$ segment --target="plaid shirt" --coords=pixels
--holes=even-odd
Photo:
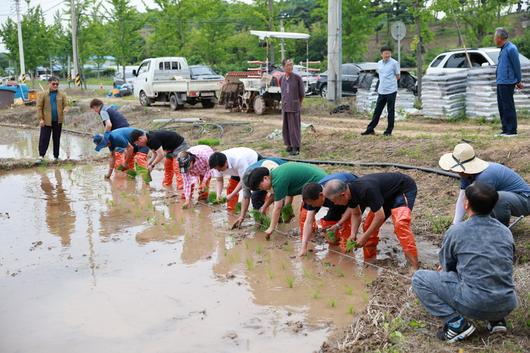
[[[192,167],[189,169],[187,173],[182,173],[184,184],[184,193],[186,200],[190,199],[192,195],[192,184],[199,184],[201,177],[203,181],[206,180],[210,177],[209,158],[214,152],[212,148],[208,146],[204,145],[198,145],[190,148],[186,151],[192,154],[196,157]]]

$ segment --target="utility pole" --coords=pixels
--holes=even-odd
[[[281,32],[285,32],[284,24],[284,20],[287,16],[287,14],[283,13],[281,13],[280,16],[280,30]],[[285,57],[285,42],[283,38],[281,40],[281,49],[280,47],[281,52],[281,56],[282,64]]]
[[[22,30],[22,26],[20,12],[20,0],[15,0],[16,9],[17,15],[17,20],[18,42],[19,49],[20,71],[20,75],[23,81],[25,81],[25,73],[26,73],[25,69],[24,50],[23,45]]]
[[[328,0],[328,39],[327,43],[328,47],[328,65],[327,100],[335,102],[335,103],[342,98],[342,79],[341,75],[342,57],[342,0]]]
[[[273,0],[268,0],[269,21],[268,28],[269,26],[269,31],[273,31]],[[275,57],[274,46],[269,39],[270,55],[270,62],[273,66],[275,63]],[[268,68],[265,69],[268,70]]]
[[[72,73],[71,78],[75,81],[76,85],[80,86],[80,79],[79,60],[78,56],[77,27],[77,14],[75,0],[70,0],[71,6],[71,34],[72,40],[73,58]]]

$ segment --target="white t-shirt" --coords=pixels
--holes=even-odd
[[[253,163],[257,162],[258,158],[258,153],[250,148],[242,147],[235,147],[221,152],[227,157],[228,169],[221,173],[215,169],[212,169],[212,177],[230,176],[243,177],[245,170]]]

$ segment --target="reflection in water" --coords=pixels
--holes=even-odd
[[[71,241],[70,236],[74,230],[76,217],[71,207],[71,202],[67,195],[63,186],[63,182],[61,170],[55,167],[54,172],[55,183],[52,183],[47,173],[41,174],[41,183],[40,185],[46,196],[46,220],[49,231],[53,234],[61,238],[61,244],[64,246],[69,246]],[[64,171],[69,177],[71,173],[70,171]]]
[[[0,158],[38,158],[38,151],[39,129],[25,129],[0,127]],[[66,158],[81,159],[90,156],[96,156],[91,138],[71,134],[63,131],[61,138],[60,154],[60,158]],[[51,156],[52,151],[48,150],[48,156]]]

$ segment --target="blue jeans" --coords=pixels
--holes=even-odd
[[[502,133],[511,134],[517,134],[517,118],[515,105],[513,96],[514,94],[515,84],[497,84],[497,96],[498,108],[501,121],[502,125]]]
[[[504,319],[511,311],[491,312],[478,311],[470,309],[455,301],[455,294],[459,291],[460,285],[456,272],[441,272],[426,270],[419,270],[414,273],[412,280],[412,287],[419,300],[428,312],[432,315],[441,319],[445,322],[461,315],[471,319],[481,320],[496,321]]]
[[[510,216],[528,216],[530,213],[530,198],[513,192],[499,191],[499,198],[493,210],[492,215],[495,218],[505,225],[508,226],[510,222]]]

